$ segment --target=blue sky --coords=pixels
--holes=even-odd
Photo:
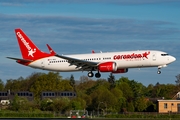
[[[160,75],[157,74],[157,68],[134,69],[130,69],[128,73],[124,74],[116,74],[115,77],[119,78],[123,76],[136,81],[143,83],[144,85],[160,83],[165,84],[170,83],[175,84],[176,75],[180,74],[180,70],[179,68],[180,64],[179,60],[180,56],[180,0],[135,0],[137,1],[129,0],[73,0],[18,0],[14,1],[10,0],[0,0],[0,42],[1,46],[0,49],[1,53],[0,60],[1,58],[0,67],[0,77],[5,83],[7,79],[15,79],[21,76],[25,78],[34,72],[48,72],[45,71],[34,69],[17,64],[15,61],[7,59],[6,56],[21,57],[18,44],[14,32],[14,28],[22,28],[25,32],[42,51],[48,52],[46,44],[50,44],[57,53],[62,54],[91,53],[91,50],[107,52],[115,51],[138,50],[144,50],[148,49],[164,51],[176,57],[177,59],[174,63],[170,64],[167,68],[163,68]],[[87,72],[72,72],[68,73],[59,73],[65,78],[73,74],[77,80],[83,75],[87,75]],[[107,78],[110,73],[102,73],[102,78]]]

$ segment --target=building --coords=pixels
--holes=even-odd
[[[65,97],[72,98],[76,97],[76,92],[72,91],[43,91],[41,94],[41,99],[47,98],[54,99],[52,98]]]
[[[29,101],[33,101],[34,100],[34,96],[33,92],[25,91],[18,91],[16,92],[8,90],[9,91],[0,91],[0,106],[5,106],[9,105],[12,100],[13,100],[16,95],[19,97],[25,98]],[[72,91],[44,91],[43,93],[42,91],[40,98],[41,96],[41,99],[47,98],[52,99],[62,97],[66,97],[71,98],[69,99],[76,97],[76,95],[77,97],[76,92]]]
[[[157,100],[158,106],[157,104],[158,108],[158,112],[161,113],[180,113],[180,92],[179,92],[171,99],[173,100]]]
[[[28,99],[30,101],[34,100],[34,97],[32,92],[26,91],[10,92],[12,91],[0,91],[0,101],[9,100],[13,100],[16,94],[17,95],[20,97],[24,97]]]
[[[171,113],[169,112],[174,113],[180,113],[180,100],[158,100],[158,112],[161,113]]]
[[[20,97],[24,97],[28,99],[26,100],[33,101],[34,100],[34,96],[32,92],[26,91],[17,91],[19,92],[15,92],[14,95],[17,94],[19,98]]]
[[[171,99],[180,100],[180,92],[179,92]]]
[[[9,100],[9,96],[10,97],[8,92],[6,91],[0,91],[0,100]]]

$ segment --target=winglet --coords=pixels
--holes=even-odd
[[[93,49],[92,51],[93,55],[95,52]]]
[[[56,53],[47,43],[47,46],[49,50],[51,55],[56,55]]]

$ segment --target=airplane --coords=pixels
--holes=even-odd
[[[165,67],[176,60],[176,58],[170,55],[165,52],[154,50],[144,50],[130,51],[112,52],[104,53],[102,52],[98,53],[92,52],[94,53],[84,54],[62,55],[58,54],[47,44],[48,50],[49,48],[50,53],[44,52],[39,49],[23,31],[19,28],[14,30],[16,31],[15,32],[20,49],[23,58],[6,57],[10,59],[16,60],[17,63],[34,68],[36,68],[45,70],[61,72],[82,71],[86,71],[88,72],[87,76],[89,77],[93,77],[94,75],[93,71],[97,71],[95,74],[96,79],[101,77],[101,73],[107,72],[116,73],[127,73],[129,68],[139,68],[152,67],[156,67],[158,68],[157,73],[160,74],[161,72],[161,68]]]

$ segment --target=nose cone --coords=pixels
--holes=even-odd
[[[176,61],[176,58],[172,56],[171,55],[170,61],[172,62]]]

